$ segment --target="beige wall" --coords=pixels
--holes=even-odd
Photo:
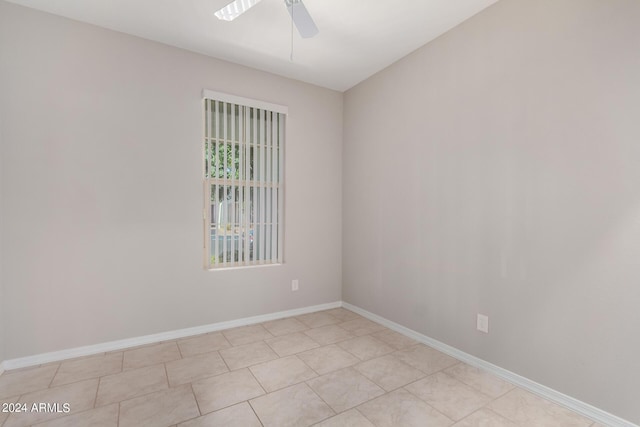
[[[3,371],[2,364],[4,360],[4,350],[5,328],[4,307],[6,303],[3,290],[4,288],[2,270],[3,272],[3,238],[2,234],[3,214],[3,195],[2,191],[3,173],[2,161],[3,155],[3,149],[2,114],[2,110],[0,110],[0,371]],[[0,51],[0,64],[2,60],[2,51]],[[3,78],[0,70],[0,80]]]
[[[6,359],[336,301],[341,299],[341,180],[342,94],[126,35],[0,2],[0,94],[0,109],[3,119],[3,255],[6,307]],[[288,137],[286,143],[285,266],[210,273],[202,269],[201,90],[205,88],[289,106]],[[292,294],[290,280],[300,279],[300,291]]]
[[[640,284],[640,46],[640,3],[636,0],[504,0],[345,93],[343,171],[343,296],[344,300],[634,422],[639,422]],[[477,312],[490,316],[490,332],[487,336],[474,330]]]

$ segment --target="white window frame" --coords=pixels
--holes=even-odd
[[[288,114],[288,107],[263,101],[257,100],[205,89],[202,93],[203,134],[202,141],[203,212],[203,228],[204,268],[211,271],[279,265],[283,264],[284,260],[284,164],[284,155]],[[277,188],[277,242],[273,247],[277,248],[275,257],[272,252],[270,259],[256,260],[245,262],[241,260],[235,261],[233,256],[225,262],[212,264],[211,259],[211,237],[212,233],[211,222],[211,189],[213,184],[221,185],[220,178],[213,178],[207,177],[207,163],[211,160],[205,158],[207,140],[212,141],[208,127],[211,122],[211,117],[207,117],[206,101],[216,101],[260,110],[260,114],[270,112],[280,114],[285,126],[280,126],[277,163],[278,169],[278,182],[274,184],[261,180],[257,183],[241,177],[237,180],[231,180],[232,190],[235,194],[234,186],[242,187],[247,201],[250,187],[254,187],[254,198],[256,189],[264,190],[266,195],[268,185]],[[255,141],[250,142],[246,141],[238,146],[244,145],[248,147],[255,146],[255,149],[266,150],[267,142],[261,145]],[[273,195],[268,206],[272,209],[270,218],[273,222]],[[227,241],[226,236],[223,243],[225,254]],[[224,185],[229,185],[225,174]],[[269,170],[269,163],[265,162],[266,169]],[[240,142],[240,137],[247,138],[243,135],[237,135]],[[242,134],[242,126],[238,125],[240,132]],[[273,156],[270,160],[275,167]],[[225,135],[224,139],[232,139]],[[271,236],[272,229],[268,232]],[[249,159],[243,159],[248,163]],[[218,241],[216,237],[216,245]]]

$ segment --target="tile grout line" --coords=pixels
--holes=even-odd
[[[298,354],[297,354],[292,355],[295,357],[299,360],[313,372],[316,374],[316,378],[322,376],[308,364],[302,359],[298,357],[299,352]],[[317,348],[322,348],[320,347],[319,347]],[[305,381],[304,381],[302,382],[307,382]]]
[[[63,363],[59,363],[54,374],[51,379],[47,388],[48,389],[50,389],[52,385],[54,380],[58,373],[62,364]]]
[[[184,354],[183,356],[182,351],[177,341],[176,339],[175,344],[178,350],[178,352],[180,355],[180,359],[184,359]]]
[[[373,421],[368,418],[363,412],[358,409],[358,407],[354,408],[357,412],[372,424],[373,424]],[[374,425],[375,427],[375,424]]]
[[[521,424],[515,420],[511,419],[511,417],[507,416],[504,415],[488,407],[488,405],[494,402],[505,395],[515,390],[521,388],[517,386],[515,388],[510,390],[499,397],[492,400],[482,407],[484,409],[490,410],[491,411],[513,423],[517,425]]]
[[[248,404],[251,409],[258,420],[261,426],[264,427],[264,424],[260,418],[249,400],[244,401]]]
[[[369,377],[363,373],[359,371],[356,367],[364,363],[384,357],[391,356],[391,354],[387,354],[377,358],[369,359],[365,361],[362,361],[356,365],[352,365],[353,369],[361,375],[368,379],[382,389],[386,394],[391,393],[412,383],[419,381],[428,377],[424,372],[405,363],[396,358],[395,358],[398,362],[403,364],[410,368],[418,371],[424,375],[417,379],[408,383],[397,387],[391,390],[387,391],[382,385],[377,383],[374,379]]]
[[[138,395],[133,396],[123,400],[110,402],[99,407],[98,408],[101,408],[109,405],[118,403],[119,404],[130,401],[136,399],[148,396],[155,393],[164,392],[172,389],[168,387],[163,389],[162,389],[145,393]],[[183,384],[181,385],[185,385],[187,384]]]
[[[119,401],[114,401],[106,403],[100,406],[101,407],[107,406],[112,404],[125,402],[131,400],[159,392],[164,391],[171,389],[168,383],[168,379],[166,376],[166,366],[165,369],[165,377],[167,388],[165,388],[136,395]],[[112,374],[106,375],[99,377],[99,386],[101,383],[103,378],[127,373],[135,370],[148,368],[157,366],[166,362],[162,362],[151,365],[145,366],[140,368],[136,368],[121,372]]]
[[[447,371],[445,370],[450,368],[446,368],[442,370],[437,372],[437,373],[441,373],[454,380],[465,386],[475,392],[480,394],[482,396],[480,397],[485,397],[489,399],[488,403],[486,404],[490,403],[497,399],[474,387],[468,384],[467,384],[454,376],[446,372]]]
[[[458,420],[453,420],[454,424],[457,424],[462,422],[468,418],[469,418],[474,414],[480,410],[485,408],[482,406],[480,407],[474,411],[466,415]],[[428,406],[430,404],[426,402],[425,402]]]
[[[189,385],[191,389],[193,395],[197,405],[198,411],[200,415],[198,416],[203,416],[203,414],[199,403],[193,387],[193,383],[192,381]]]
[[[93,405],[92,408],[96,408],[98,393],[101,381],[99,376],[98,381],[98,383],[96,387],[96,390],[93,401]]]
[[[424,403],[439,414],[452,421],[452,425],[457,423],[461,421],[462,420],[455,420],[445,414],[441,411],[436,408],[428,402],[427,402],[406,388],[407,386],[416,382],[420,381],[422,380],[417,380],[401,388],[404,390],[420,401]],[[431,375],[430,375],[425,378],[427,378]]]
[[[317,424],[334,416],[339,415],[339,413],[327,402],[318,394],[308,382],[312,380],[308,380],[303,383],[310,389],[312,393],[320,399],[320,400],[335,414],[331,416],[319,421],[315,424]],[[347,411],[342,411],[345,412]]]
[[[34,390],[24,393],[24,395],[36,392],[39,392],[50,389],[55,389],[76,384],[87,381],[93,380],[100,379],[106,376],[116,375],[123,372],[116,372],[108,374],[101,375],[85,378],[78,379],[73,381],[54,385],[51,385],[47,387]],[[54,378],[55,380],[55,375]]]
[[[235,371],[231,371],[223,373],[207,378],[209,379],[226,374],[235,373],[233,372],[238,372],[243,369],[247,370],[254,378],[257,383],[264,393],[261,395],[248,399],[236,402],[236,403],[229,404],[216,409],[209,412],[203,413],[202,416],[217,412],[245,402],[249,403],[249,399],[255,399],[269,394],[262,386],[262,385],[255,377],[248,366],[244,368],[240,368]],[[191,383],[191,384],[193,388],[193,383]],[[195,391],[194,394],[195,396]],[[197,402],[197,397],[196,400]]]
[[[219,351],[220,350],[216,350],[216,353],[217,351],[219,355],[226,367],[228,371],[228,372],[232,372],[226,361],[223,356]]]
[[[448,368],[444,368],[446,370],[440,371],[447,375],[466,385],[476,391],[490,398],[490,403],[504,396],[508,393],[515,389],[520,388],[520,387],[507,382],[485,371],[478,368],[477,369],[484,373],[493,377],[512,386],[511,388],[502,393],[496,397],[489,395],[473,385],[466,382],[462,379],[455,376],[445,371],[459,365],[462,364],[467,365],[461,361],[459,363]]]
[[[280,355],[267,341],[268,340],[264,340],[265,344],[276,354],[277,354],[279,358],[280,358],[284,357]],[[277,338],[276,336],[275,338]]]
[[[270,394],[267,392],[265,388],[262,384],[257,378],[251,370],[250,367],[248,367],[246,368],[257,383],[264,392],[263,396],[264,395]],[[249,400],[248,398],[247,401]]]
[[[172,388],[170,383],[169,380],[166,364],[166,362],[163,362],[163,365],[165,374],[165,378],[168,390]]]
[[[482,409],[490,410],[495,413],[495,411],[492,411],[488,406],[493,402],[499,398],[499,397],[494,398],[494,397],[488,395],[472,386],[449,374],[444,371],[447,369],[437,372],[443,374],[457,381],[471,389],[473,391],[480,394],[482,396],[489,398],[489,400],[484,404],[469,414],[468,414],[460,420],[455,421],[460,423],[464,419],[469,417],[476,412]],[[515,423],[516,422],[512,420],[499,414],[497,414],[507,419]],[[452,367],[458,365],[458,364],[452,366]],[[459,363],[464,363],[463,361]],[[510,389],[507,393],[511,391]]]

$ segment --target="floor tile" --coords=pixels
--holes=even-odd
[[[517,425],[492,411],[485,408],[482,408],[455,424],[454,427],[517,427]]]
[[[317,377],[316,373],[296,356],[291,356],[278,359],[253,366],[249,369],[267,392],[271,392],[292,385]]]
[[[394,356],[409,365],[421,370],[427,374],[431,374],[447,368],[459,363],[459,361],[430,347],[421,344],[393,353]]]
[[[460,420],[490,402],[490,398],[465,384],[446,374],[440,372],[406,386],[405,389],[417,396],[453,420]]]
[[[255,325],[250,325],[221,331],[225,337],[233,346],[237,346],[252,343],[274,337],[260,323]]]
[[[221,350],[219,352],[231,370],[235,370],[271,360],[275,359],[279,356],[263,341],[250,344],[248,344]]]
[[[140,395],[158,391],[168,388],[165,366],[162,364],[151,366],[127,371],[120,373],[107,376],[100,378],[100,382],[96,402],[96,406],[100,406],[136,397]]]
[[[394,331],[388,329],[378,332],[372,334],[375,338],[379,339],[397,350],[404,349],[411,346],[418,344],[418,342],[406,336]]]
[[[369,320],[364,318],[360,318],[358,319],[351,320],[339,324],[340,327],[349,331],[354,335],[359,336],[365,335],[381,331],[386,329],[385,327]]]
[[[266,343],[281,357],[292,355],[304,351],[319,347],[319,344],[303,333],[298,332],[266,340]]]
[[[534,425],[537,427],[555,426],[572,427],[586,427],[591,425],[591,421],[569,410],[521,389],[517,388],[508,393],[487,405],[488,408],[508,419],[519,424],[528,425]]]
[[[86,379],[97,378],[103,376],[121,372],[122,368],[122,361],[123,357],[122,353],[114,353],[114,354],[94,356],[61,363],[59,368],[52,382],[52,386],[62,385]]]
[[[315,341],[322,345],[325,345],[334,343],[354,337],[352,334],[336,325],[329,325],[303,331],[304,333]]]
[[[376,427],[370,421],[359,412],[355,408],[347,411],[323,421],[320,423],[315,425],[315,427]]]
[[[337,345],[362,360],[367,360],[379,357],[392,352],[396,350],[395,349],[375,338],[370,336],[361,336],[355,338],[340,342]]]
[[[179,424],[179,427],[263,427],[255,414],[253,410],[247,402],[242,403],[204,415],[189,421]]]
[[[363,317],[345,308],[336,308],[334,309],[326,310],[325,313],[329,314],[338,319],[342,322],[358,319]]]
[[[356,370],[387,391],[391,391],[422,378],[427,374],[406,364],[391,355],[387,355],[382,357],[363,362],[354,366]]]
[[[34,368],[13,372],[9,371],[4,373],[0,376],[0,399],[2,399],[42,389],[46,389],[50,384],[59,366],[59,364],[52,365],[38,368]]]
[[[127,370],[134,369],[180,359],[181,356],[176,342],[169,342],[161,344],[143,347],[132,350],[128,350],[124,352],[123,366],[123,370]]]
[[[157,427],[163,425],[170,425],[199,416],[200,412],[190,385],[185,385],[178,387],[153,393],[126,401],[120,403],[120,410],[119,427]]]
[[[521,426],[603,427],[573,412],[518,388],[487,372],[464,363],[347,310],[340,308],[233,329],[95,355],[0,374],[0,402],[71,403],[72,413],[0,414],[0,427],[66,427],[88,425],[99,427],[135,426],[209,427],[330,426],[376,427],[393,426],[513,427]]]
[[[80,426],[103,427],[118,427],[119,404],[115,403],[109,405],[89,410],[50,421],[38,424],[34,427],[75,427]]]
[[[59,408],[51,412],[46,411],[40,412],[16,413],[10,414],[9,418],[5,421],[4,427],[20,427],[34,424],[82,412],[93,407],[98,385],[98,379],[92,379],[33,392],[21,396],[19,403],[25,403],[29,409],[35,404],[46,403],[59,404]],[[65,413],[63,407],[63,403],[69,403],[70,412]]]
[[[460,363],[445,370],[444,372],[452,376],[460,381],[485,394],[493,398],[496,398],[515,388],[515,386],[487,372],[475,367],[462,363]]]
[[[336,345],[329,345],[301,353],[300,352],[297,356],[320,375],[324,374],[353,365],[361,361],[351,354],[340,348]]]
[[[216,352],[212,352],[184,358],[166,363],[166,367],[169,383],[171,387],[192,382],[197,380],[206,378],[220,374],[228,371],[227,367],[221,356]]]
[[[365,417],[371,421],[378,427],[422,427],[426,426],[433,427],[444,427],[452,425],[453,421],[404,389],[399,389],[363,404],[357,408]]]
[[[242,369],[195,382],[192,385],[201,413],[204,414],[224,408],[261,395],[265,393],[263,389],[248,369]]]
[[[306,384],[302,383],[266,395],[252,400],[249,402],[265,427],[304,427],[309,426],[332,416],[335,414],[327,404],[322,401]]]
[[[307,314],[298,316],[296,318],[310,328],[316,328],[333,324],[339,323],[341,320],[324,311],[312,313]]]
[[[4,408],[4,404],[15,403],[17,403],[19,399],[19,396],[17,396],[10,398],[0,399],[0,408]],[[0,411],[0,426],[1,426],[5,419],[9,416],[9,412],[6,412]]]
[[[289,318],[282,319],[266,322],[262,324],[272,335],[277,336],[285,335],[301,331],[308,329],[308,327],[297,319],[293,317]]]
[[[384,394],[383,390],[367,378],[352,368],[345,368],[345,369],[327,374],[306,382],[333,410],[339,413],[356,406],[362,403]]]
[[[177,341],[182,356],[185,357],[211,352],[230,347],[231,345],[220,331],[212,333],[195,336]]]

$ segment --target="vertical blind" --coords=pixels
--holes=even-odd
[[[204,242],[206,267],[210,269],[282,263],[282,215],[283,211],[282,174],[283,144],[285,131],[285,113],[206,96],[204,102],[205,125],[204,130],[204,157],[205,237]]]

